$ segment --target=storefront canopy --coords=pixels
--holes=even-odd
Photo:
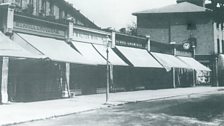
[[[124,66],[128,66],[128,64],[123,61],[111,48],[108,48],[108,58],[109,62],[113,65]],[[104,57],[105,60],[107,56],[107,54],[106,50],[107,50],[106,46],[93,44],[93,45],[98,52]]]
[[[187,64],[192,68],[196,70],[197,71],[212,71],[210,69],[199,62],[194,59],[190,57],[188,57],[178,56],[178,58]]]
[[[106,65],[106,61],[97,51],[92,45],[91,43],[87,43],[77,42],[74,41],[72,42],[75,47],[80,53],[80,54],[90,61],[90,62],[95,63],[99,65]]]
[[[41,52],[49,58],[54,61],[63,62],[75,63],[80,64],[93,64],[86,59],[71,47],[65,42],[64,41],[51,38],[42,37],[31,35],[19,33],[17,33],[19,36],[23,38],[26,42],[30,44],[35,48]]]
[[[172,68],[181,68],[192,69],[191,67],[184,62],[182,61],[178,58],[172,55],[159,53],[152,52],[152,54],[164,67],[168,70]]]
[[[33,54],[26,50],[22,47],[16,43],[14,42],[6,36],[0,31],[0,56],[12,57],[21,58],[30,58],[37,59],[44,58],[44,56],[38,55]]]
[[[164,67],[159,64],[161,63],[159,63],[149,54],[147,50],[143,49],[134,48],[128,47],[116,46],[116,47],[130,62],[136,67],[145,67],[158,68],[162,68]]]

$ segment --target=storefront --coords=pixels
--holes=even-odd
[[[172,82],[170,83],[173,83],[173,87],[187,87],[192,86],[193,79],[192,76],[193,68],[188,65],[175,56],[173,55],[160,53],[152,52],[150,53],[163,65],[167,72],[171,74],[173,78]]]
[[[22,73],[14,70],[19,69],[23,69],[18,65],[14,63],[19,62],[33,62],[41,60],[45,58],[45,57],[41,55],[37,55],[29,52],[16,43],[11,40],[8,36],[5,36],[1,31],[0,34],[0,53],[1,61],[0,59],[1,67],[1,87],[0,85],[1,92],[0,97],[1,95],[1,103],[6,103],[9,101],[13,101],[16,96],[15,92],[16,90],[14,84],[15,86],[14,79],[15,81],[14,75],[22,75],[26,76],[27,74],[26,72]],[[29,67],[27,66],[25,65],[25,67]]]
[[[113,70],[118,68],[119,67],[127,67],[128,65],[112,50],[111,46],[111,42],[109,38],[107,37],[111,35],[111,33],[100,30],[87,28],[78,26],[74,26],[74,36],[71,43],[74,49],[78,51],[81,55],[87,59],[92,63],[96,64],[95,66],[93,65],[88,65],[86,66],[73,64],[72,66],[71,73],[71,81],[70,86],[71,90],[76,93],[76,95],[86,94],[101,93],[105,93],[106,89],[107,77],[107,71],[108,73],[109,71],[110,88],[112,92],[113,88],[113,83],[119,81],[121,81],[114,77],[117,73]],[[107,60],[108,61],[108,72],[107,70]],[[76,72],[79,71],[81,72]]]

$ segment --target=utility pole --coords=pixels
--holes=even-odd
[[[107,35],[106,46],[106,103],[108,103],[109,99],[110,85],[110,75],[109,60],[109,38]]]

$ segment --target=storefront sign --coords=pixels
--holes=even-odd
[[[65,38],[65,31],[54,28],[50,28],[50,27],[43,26],[32,24],[25,23],[21,22],[14,22],[14,30],[17,31],[26,32],[31,33],[31,32],[35,34],[38,34],[46,36],[51,36],[56,37]]]
[[[75,29],[74,34],[73,40],[77,41],[86,42],[97,44],[100,44],[105,45],[107,42],[107,37],[106,35],[96,34],[98,33],[93,33],[85,31],[80,31],[76,30]]]
[[[145,48],[145,46],[141,43],[131,42],[119,40],[116,40],[116,45],[126,46],[133,47],[141,48]]]

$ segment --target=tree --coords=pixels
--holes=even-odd
[[[122,34],[123,33],[131,35],[137,35],[137,24],[135,22],[131,22],[133,23],[126,26],[128,27],[124,28],[122,28],[119,30]]]

